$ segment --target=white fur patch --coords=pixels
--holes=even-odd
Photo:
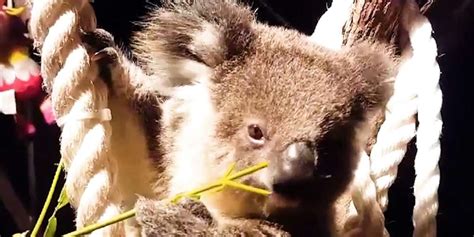
[[[149,197],[154,197],[154,190],[152,190],[150,183],[152,183],[156,174],[150,159],[147,146],[147,141],[145,133],[141,126],[141,120],[134,110],[127,105],[128,101],[122,98],[113,98],[108,102],[114,116],[111,122],[113,130],[111,137],[111,144],[110,155],[117,163],[117,172],[116,186],[120,193],[122,198],[121,203],[125,209],[133,208],[137,195]]]
[[[193,45],[190,46],[191,49],[194,50],[198,47],[199,48],[215,48],[219,46],[220,45],[219,38],[219,33],[216,28],[216,27],[211,24],[207,23],[206,23],[202,26],[203,30],[199,31],[194,34],[193,33],[192,39]]]
[[[170,68],[172,71],[173,78],[181,78],[180,82],[176,81],[174,83],[178,84],[180,83],[186,85],[194,83],[207,83],[209,79],[212,72],[212,69],[205,65],[196,61],[192,60],[184,59],[186,60],[180,60],[174,63]]]
[[[288,159],[290,160],[294,160],[298,158],[298,153],[297,149],[296,144],[291,144],[288,148]]]
[[[219,33],[214,25],[207,23],[202,26],[203,29],[197,32],[192,35],[192,43],[189,47],[190,49],[200,55],[204,55],[204,61],[210,65],[210,66],[214,66],[223,60],[224,52],[224,48],[220,47],[224,44],[221,41]]]
[[[180,192],[189,191],[199,186],[204,184],[207,180],[209,169],[206,164],[206,157],[202,157],[207,153],[208,145],[214,132],[214,128],[216,119],[215,115],[216,113],[210,99],[210,93],[207,86],[203,84],[196,84],[176,88],[173,93],[173,97],[169,103],[175,103],[180,105],[173,111],[176,113],[184,114],[184,120],[175,138],[175,146],[170,169],[173,176],[171,181],[170,190],[170,195],[175,195]],[[197,158],[201,161],[196,162]]]

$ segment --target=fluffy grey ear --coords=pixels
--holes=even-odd
[[[398,59],[395,55],[393,47],[387,44],[368,41],[362,41],[346,49],[342,52],[349,60],[353,66],[353,74],[357,76],[355,80],[359,80],[352,88],[354,92],[356,107],[360,107],[365,112],[384,107],[389,98],[393,92],[393,84],[398,66]]]
[[[135,47],[140,58],[144,60],[148,70],[166,80],[173,85],[182,85],[208,79],[213,68],[225,61],[241,55],[251,48],[254,35],[252,31],[252,25],[255,20],[253,12],[246,6],[242,6],[231,0],[199,0],[177,1],[165,0],[163,6],[152,13],[143,25],[144,29],[135,36]]]

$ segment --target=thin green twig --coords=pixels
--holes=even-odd
[[[240,189],[250,192],[253,192],[259,194],[265,195],[269,195],[271,192],[267,190],[262,189],[247,185],[237,182],[230,180],[226,180],[222,183],[224,183],[224,185],[229,186]]]
[[[199,195],[207,191],[213,191],[222,189],[226,185],[252,192],[264,195],[268,195],[270,192],[266,190],[253,187],[235,182],[234,180],[238,179],[242,177],[250,174],[267,167],[269,163],[265,162],[260,163],[260,164],[253,166],[232,174],[235,164],[232,164],[226,172],[223,178],[222,178],[216,182],[189,192],[179,194],[169,200],[171,202],[176,203],[180,199],[184,197],[191,197],[189,198],[199,197]],[[82,235],[90,233],[96,230],[132,217],[135,216],[136,212],[134,208],[113,218],[109,220],[105,221],[101,223],[96,223],[85,227],[79,230],[74,231],[62,236],[68,237]]]
[[[260,170],[267,167],[268,166],[268,162],[263,162],[261,163],[256,165],[245,169],[238,172],[232,175],[230,175],[228,179],[231,180],[233,180],[238,179],[242,177],[250,174]]]
[[[135,209],[133,209],[116,216],[109,220],[103,222],[90,225],[83,228],[82,229],[71,232],[65,235],[62,236],[66,237],[69,237],[82,235],[90,233],[93,231],[104,227],[121,221],[129,218],[133,217],[136,213]]]
[[[61,172],[63,167],[63,163],[61,159],[58,165],[49,191],[41,212],[35,225],[34,228],[31,233],[31,237],[35,237],[38,233],[42,223],[44,219],[52,199]]]
[[[208,185],[188,192],[176,195],[175,197],[171,199],[171,202],[176,203],[180,199],[184,197],[190,197],[198,195],[203,193],[207,191],[218,189],[228,184],[229,181],[233,181],[242,177],[250,174],[260,170],[268,166],[268,162],[263,162],[259,164],[242,170],[236,173],[231,175],[231,174],[235,165],[236,164],[232,164],[226,172],[223,178],[214,183]],[[258,189],[261,190],[256,193],[263,194],[267,194],[262,189]],[[244,190],[253,191],[258,188],[249,189],[245,187]]]

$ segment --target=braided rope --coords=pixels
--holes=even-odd
[[[120,210],[113,200],[117,199],[112,191],[117,168],[115,163],[108,153],[112,129],[109,123],[110,113],[107,108],[108,100],[108,93],[106,85],[101,81],[97,80],[97,68],[91,63],[88,53],[80,41],[79,34],[80,29],[88,31],[95,29],[96,25],[95,17],[92,8],[86,0],[43,0],[33,2],[30,24],[30,31],[35,41],[35,46],[42,54],[41,70],[44,78],[44,86],[51,94],[53,109],[62,129],[61,140],[61,155],[67,170],[67,174],[65,186],[71,205],[77,208],[76,225],[79,228],[119,214]],[[116,236],[121,227],[117,224],[97,231],[91,235],[104,236]]]

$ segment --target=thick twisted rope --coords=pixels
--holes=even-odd
[[[387,103],[384,123],[381,126],[377,136],[377,140],[372,149],[370,157],[371,164],[371,175],[376,184],[378,202],[384,212],[388,204],[388,190],[394,182],[397,176],[398,166],[403,159],[406,153],[408,143],[414,138],[416,130],[416,117],[417,110],[416,89],[413,85],[413,74],[417,69],[413,62],[412,58],[408,58],[401,66],[394,84],[394,93]]]
[[[417,175],[415,182],[415,193],[416,201],[414,209],[413,220],[415,228],[413,236],[436,236],[436,215],[438,208],[437,191],[439,184],[439,171],[438,164],[440,152],[439,138],[442,126],[440,112],[442,101],[442,94],[438,84],[440,70],[436,61],[437,51],[436,42],[431,36],[431,26],[429,22],[420,12],[415,2],[409,0],[402,14],[402,27],[408,31],[411,45],[413,49],[411,57],[406,58],[400,68],[394,84],[394,93],[387,103],[385,119],[377,135],[377,143],[373,146],[369,162],[367,155],[362,153],[353,183],[352,200],[347,227],[349,232],[358,227],[369,230],[371,234],[378,233],[383,229],[383,234],[376,235],[389,235],[383,227],[384,217],[382,212],[386,210],[388,203],[388,190],[394,182],[397,175],[398,166],[404,157],[409,143],[415,135],[416,130],[415,117],[418,111],[419,123],[417,144],[418,151],[415,161],[415,171]],[[329,10],[324,14],[311,37],[313,41],[329,48],[337,50],[342,46],[342,35],[340,30],[348,18],[348,10],[353,1],[345,0],[335,0]],[[413,86],[414,80],[419,80],[419,86]]]
[[[438,164],[441,150],[440,143],[440,137],[443,123],[441,118],[442,96],[442,92],[439,85],[440,69],[436,59],[437,57],[437,47],[436,42],[432,36],[432,28],[430,23],[427,18],[418,13],[413,15],[409,22],[403,22],[409,30],[410,39],[413,50],[413,62],[417,65],[418,73],[413,76],[419,80],[418,88],[418,115],[419,125],[417,133],[417,152],[414,165],[416,176],[414,186],[415,203],[413,214],[414,231],[413,236],[418,237],[427,237],[436,236],[437,232],[436,225],[436,217],[438,210],[438,190],[440,179],[440,172]],[[410,7],[412,12],[419,12],[418,7],[413,3]]]
[[[77,228],[117,215],[120,210],[114,202],[117,198],[112,191],[116,172],[116,164],[108,154],[110,145],[111,127],[108,121],[110,117],[110,112],[107,108],[108,100],[108,93],[106,85],[97,78],[97,68],[91,63],[89,55],[80,41],[79,30],[89,31],[96,28],[95,16],[91,7],[86,0],[43,0],[33,2],[30,24],[30,30],[35,42],[35,46],[42,54],[42,62],[41,69],[44,80],[44,87],[50,92],[55,115],[58,119],[58,125],[62,126],[61,143],[61,156],[64,161],[67,174],[65,186],[71,205],[77,208],[76,223]],[[120,228],[118,224],[95,232],[91,235],[106,236],[116,236]]]
[[[351,191],[352,199],[347,219],[344,230],[348,236],[354,235],[371,236],[387,236],[388,234],[384,226],[384,215],[377,201],[377,191],[374,183],[370,176],[370,163],[369,158],[365,152],[361,152],[360,158],[351,187]],[[353,3],[352,0],[334,0],[331,6],[323,15],[317,25],[310,39],[314,42],[320,45],[333,50],[339,50],[343,45],[342,28],[350,17]],[[362,234],[360,231],[364,231]]]
[[[352,188],[351,192],[352,196],[352,202],[350,203],[349,216],[343,230],[347,233],[355,233],[347,236],[389,236],[388,232],[385,228],[384,223],[385,220],[383,212],[377,201],[377,190],[375,184],[370,176],[370,159],[364,150],[361,154],[359,162],[355,172],[354,179],[352,183]]]

